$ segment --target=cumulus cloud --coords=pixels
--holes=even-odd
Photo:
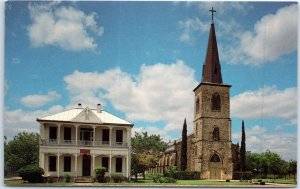
[[[261,88],[256,91],[247,91],[243,93],[237,95],[231,98],[231,116],[246,119],[250,119],[255,118],[253,119],[264,118],[282,118],[289,121],[290,123],[295,124],[297,123],[297,88],[287,88],[283,90],[279,90],[274,86],[268,86]]]
[[[241,37],[241,46],[244,53],[251,57],[255,60],[260,62],[265,60],[266,61],[271,61],[276,59],[281,56],[292,52],[297,49],[298,19],[298,7],[296,3],[291,5],[280,9],[274,14],[269,14],[265,16],[259,21],[256,24],[253,32],[245,32]]]
[[[200,31],[203,32],[208,32],[209,30],[209,26],[210,26],[209,22],[206,22],[202,21],[198,18],[190,18],[184,21],[179,21],[178,25],[179,25],[180,30],[182,30],[182,32],[179,38],[180,41],[186,43],[191,43],[195,41],[194,35],[196,35],[196,33]]]
[[[65,77],[64,79],[67,85],[67,88],[70,94],[71,104],[81,102],[88,105],[94,106],[100,101],[104,101],[109,100],[117,110],[124,112],[127,118],[132,121],[138,121],[140,120],[153,122],[162,121],[166,123],[166,131],[177,131],[181,130],[184,118],[187,117],[189,128],[193,127],[193,100],[194,96],[192,90],[196,85],[194,74],[194,70],[185,65],[184,62],[179,60],[175,63],[169,65],[161,63],[153,65],[142,65],[139,73],[134,77],[129,74],[124,72],[119,68],[108,70],[102,73],[94,72],[82,72],[76,71],[72,74]]]
[[[31,43],[33,47],[39,47],[49,45],[57,46],[63,49],[73,51],[78,51],[88,49],[94,49],[98,47],[94,40],[93,34],[97,36],[102,36],[104,32],[104,28],[98,25],[97,20],[98,15],[94,12],[87,14],[80,10],[70,6],[60,6],[58,2],[44,2],[42,3],[30,3],[28,7],[29,7],[30,17],[32,22],[28,28],[28,33]]]
[[[245,30],[242,25],[236,22],[235,19],[229,17],[225,18],[219,17],[215,18],[216,31],[218,39],[218,44],[221,57],[226,62],[232,64],[244,64],[257,66],[266,63],[272,62],[282,56],[297,51],[298,17],[298,9],[297,4],[292,4],[281,8],[274,14],[269,14],[264,16],[253,25],[253,30]],[[197,33],[203,32],[208,33],[209,21],[203,22],[198,18],[189,18],[183,21],[179,21],[178,25],[181,32],[179,39],[182,42],[191,44],[196,40]],[[244,5],[246,5],[245,7],[249,7],[245,4],[233,3],[227,6],[227,2],[223,2],[225,9],[219,9],[217,13],[224,14],[230,10],[242,10]],[[202,11],[206,11],[212,6],[208,6],[209,2],[203,4],[209,7],[204,7]]]
[[[297,47],[298,21],[298,9],[297,4],[294,4],[281,8],[274,14],[270,14],[266,15],[259,20],[255,25],[252,31],[246,31],[238,30],[237,35],[232,37],[231,41],[232,41],[231,45],[225,45],[224,51],[224,59],[230,63],[236,64],[238,63],[242,64],[255,65],[255,66],[270,62],[272,62],[282,56],[296,51]]]
[[[57,100],[61,98],[61,95],[54,91],[49,91],[48,94],[43,95],[39,94],[30,95],[23,97],[20,99],[20,103],[25,106],[31,108],[39,108],[55,100]]]
[[[63,106],[58,105],[54,105],[56,106],[53,106],[47,110],[23,111],[25,110],[19,109],[14,110],[4,109],[4,135],[8,137],[9,140],[13,138],[18,133],[22,131],[31,132],[39,132],[39,126],[37,120],[36,122],[36,118],[45,116],[60,112],[64,110]]]
[[[266,150],[270,150],[277,153],[286,160],[290,160],[290,158],[294,159],[295,161],[297,158],[297,134],[295,133],[290,133],[274,132],[270,131],[263,127],[259,125],[256,125],[252,127],[247,128],[247,124],[245,128],[246,138],[246,147],[247,151],[258,152],[265,152]],[[232,138],[237,141],[241,140],[240,135],[241,137],[241,133],[233,133]]]

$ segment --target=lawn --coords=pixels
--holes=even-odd
[[[3,183],[7,186],[35,186],[39,187],[56,186],[56,187],[63,186],[147,186],[181,186],[179,185],[188,186],[221,186],[249,186],[254,185],[253,183],[236,181],[232,181],[228,182],[222,181],[200,180],[179,180],[178,179],[176,183],[154,183],[153,180],[138,180],[137,182],[131,181],[132,182],[112,183],[68,183],[64,182],[44,183],[25,183],[21,180],[16,180],[12,181],[6,181]],[[262,181],[272,183],[273,183],[296,184],[294,180],[295,179],[261,179]],[[257,179],[253,179],[253,182],[257,182],[259,180]]]
[[[115,183],[87,183],[86,186],[112,186],[116,185],[131,186],[151,186],[153,185],[166,186],[175,185],[173,186],[180,185],[225,185],[223,186],[230,185],[252,185],[252,183],[235,181],[231,182],[219,181],[197,180],[179,180],[178,179],[176,183],[154,183],[153,180],[138,180],[137,182],[133,182],[133,181],[129,182]],[[78,184],[80,183],[68,183],[64,182],[46,183],[25,183],[24,184],[22,180],[19,180],[15,181],[6,181],[3,183],[7,186],[43,186],[41,187],[50,186],[70,186],[85,185],[84,183]]]

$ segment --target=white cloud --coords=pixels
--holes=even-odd
[[[241,45],[243,48],[244,53],[250,56],[255,60],[260,61],[271,61],[285,54],[291,53],[297,49],[298,19],[298,8],[297,4],[294,4],[280,9],[274,14],[270,14],[265,16],[258,22],[256,24],[253,32],[247,32],[242,35],[241,40]]]
[[[29,111],[25,111],[20,109],[12,110],[4,109],[4,135],[8,137],[8,139],[12,139],[18,133],[22,131],[33,132],[39,132],[39,126],[37,120],[36,122],[36,118],[41,117],[48,115],[49,115],[63,111],[64,109],[62,106],[56,105],[44,111],[43,110]]]
[[[60,99],[61,95],[54,91],[49,91],[48,94],[44,95],[38,94],[25,96],[20,99],[20,103],[25,106],[31,108],[38,108],[43,106],[48,103],[52,102],[52,101]]]
[[[256,91],[247,91],[231,98],[231,113],[232,117],[236,117],[244,119],[275,118],[282,118],[289,121],[290,123],[295,124],[297,123],[297,88],[287,88],[283,90],[279,90],[274,86],[270,87],[266,86],[266,87],[261,88]]]
[[[196,33],[200,31],[203,32],[208,32],[209,30],[210,25],[209,22],[204,22],[202,21],[198,18],[190,18],[184,21],[179,21],[178,26],[179,24],[179,28],[183,31],[182,32],[179,38],[180,41],[186,43],[193,43],[195,39],[193,36],[197,34]]]
[[[237,63],[253,65],[258,65],[273,61],[284,55],[288,54],[297,50],[298,18],[298,8],[297,4],[293,4],[288,6],[281,8],[274,14],[270,14],[266,15],[259,20],[255,25],[253,31],[238,31],[238,35],[234,38],[236,42],[233,44],[228,45],[223,49],[228,49],[224,52],[225,58],[229,63]]]
[[[54,2],[48,3],[42,2],[44,3],[30,3],[29,5],[30,17],[32,22],[28,29],[28,33],[31,43],[33,47],[39,47],[49,45],[57,46],[63,49],[73,51],[78,51],[88,49],[94,49],[98,46],[95,42],[92,33],[98,36],[102,35],[104,31],[103,27],[99,26],[96,21],[97,15],[94,11],[90,14],[86,14],[82,11],[73,7],[69,6],[58,6],[59,2]]]
[[[288,133],[276,132],[270,131],[263,127],[258,125],[253,126],[255,127],[248,128],[245,125],[246,143],[246,149],[247,151],[258,152],[264,152],[267,150],[278,153],[282,157],[286,160],[294,159],[295,161],[297,158],[297,133]],[[233,133],[232,138],[236,141],[240,141],[241,139],[240,140],[241,133]]]
[[[76,104],[79,102],[89,105],[94,106],[100,101],[109,100],[117,110],[125,113],[127,119],[134,121],[140,120],[153,122],[162,121],[166,123],[165,129],[169,131],[181,131],[185,116],[187,119],[189,129],[193,127],[193,103],[194,95],[192,90],[196,85],[194,74],[194,70],[185,65],[184,62],[179,60],[176,63],[168,65],[160,63],[153,65],[142,65],[139,74],[133,77],[127,73],[123,72],[118,68],[106,71],[104,73],[92,72],[83,73],[76,71],[72,74],[65,77],[64,79],[67,84],[67,88],[71,96],[71,103]]]
[[[203,13],[207,15],[212,7],[217,11],[216,14],[219,15],[224,15],[232,13],[230,12],[235,12],[241,14],[247,14],[249,10],[253,9],[253,7],[250,3],[246,2],[234,2],[218,1],[220,2],[212,1],[202,2],[192,1],[188,1],[186,5],[195,7],[196,6],[199,11],[199,13],[203,14]]]

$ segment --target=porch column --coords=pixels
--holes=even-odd
[[[57,177],[61,176],[60,175],[60,155],[58,152],[57,157]]]
[[[129,157],[127,153],[126,159],[127,163],[126,161],[126,177],[129,178]]]
[[[76,129],[76,133],[75,131],[76,135],[75,137],[76,143],[76,147],[78,144],[78,129],[79,125],[75,125]]]
[[[95,170],[94,172],[95,168],[95,158],[96,154],[93,154],[92,157],[92,176],[95,176]]]
[[[45,139],[45,128],[44,123],[40,123],[40,136],[42,140]]]
[[[110,127],[109,136],[109,142],[111,148],[112,145],[112,127]]]
[[[58,134],[57,138],[58,140],[57,144],[60,145],[60,130],[61,124],[57,124],[58,128]]]
[[[79,176],[78,175],[77,173],[77,169],[78,167],[77,168],[78,164],[77,161],[78,155],[76,152],[75,157],[75,177]]]
[[[110,151],[109,164],[109,174],[111,178],[112,170],[112,156]]]
[[[93,126],[93,146],[97,145],[95,143],[96,135],[96,131],[95,133],[96,126]]]

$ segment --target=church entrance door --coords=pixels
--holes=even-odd
[[[220,180],[221,178],[221,162],[210,162],[210,179],[216,180]]]
[[[210,179],[216,180],[220,180],[221,178],[221,176],[222,164],[218,155],[216,154],[215,154],[211,157],[210,162]]]

